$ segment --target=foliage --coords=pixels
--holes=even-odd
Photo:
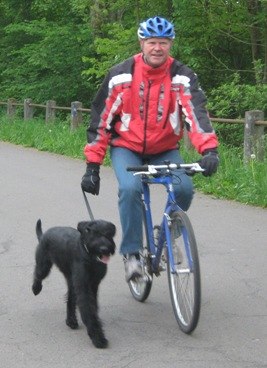
[[[244,112],[250,110],[261,110],[267,113],[267,85],[264,84],[254,85],[245,84],[241,83],[241,79],[238,74],[234,74],[232,79],[229,83],[225,83],[214,89],[210,92],[209,96],[210,98],[209,109],[214,115],[219,116],[226,116],[230,118],[244,118]]]
[[[131,56],[138,51],[138,45],[137,40],[135,35],[133,38],[133,33],[134,33],[132,29],[124,30],[121,24],[117,23],[113,23],[113,24],[106,27],[107,36],[105,38],[101,37],[95,37],[93,48],[95,49],[95,55],[91,56],[83,57],[83,61],[87,67],[82,74],[87,77],[90,82],[96,81],[97,85],[101,82],[107,72],[114,64],[118,63]],[[101,63],[97,62],[101,58]],[[133,46],[129,48],[129,44]]]
[[[68,121],[62,122],[58,121],[52,124],[45,124],[43,120],[34,119],[24,122],[19,119],[15,119],[12,123],[9,119],[1,119],[0,127],[1,131],[1,140],[22,145],[26,147],[31,147],[36,148],[41,151],[47,151],[64,155],[77,158],[83,158],[83,147],[85,143],[85,128],[80,128],[74,131],[70,131],[70,125]]]
[[[2,81],[1,86],[1,99],[7,98],[11,96],[20,100],[27,98],[33,98],[40,103],[50,99],[54,99],[60,104],[66,101],[81,100],[86,101],[88,98],[89,86],[83,79],[81,75],[82,63],[82,56],[85,51],[81,44],[90,39],[89,33],[84,31],[81,27],[71,24],[58,26],[60,25],[44,20],[27,23],[19,23],[12,25],[6,26],[6,43],[10,45],[10,40],[16,37],[17,43],[23,43],[23,45],[12,45],[6,47],[6,57],[1,60],[2,70],[1,77]]]
[[[201,76],[201,81],[205,89],[211,90],[211,86],[217,86],[229,79],[232,80],[232,74],[236,72],[241,73],[243,83],[255,83],[255,72],[253,63],[257,60],[261,60],[266,65],[265,55],[266,43],[264,36],[266,29],[266,25],[263,20],[267,16],[265,8],[260,6],[261,1],[237,1],[233,0],[225,1],[217,0],[209,1],[181,0],[178,2],[174,1],[174,20],[178,36],[177,50],[175,56],[179,56],[183,61],[195,69]],[[252,53],[252,45],[251,40],[254,35],[253,30],[257,24],[257,37],[254,41],[258,46],[258,52],[256,56]],[[248,3],[253,3],[254,14],[252,18]],[[260,78],[263,79],[263,73]]]
[[[136,33],[139,22],[149,17],[157,15],[166,17],[175,24],[176,36],[172,50],[172,55],[193,68],[199,76],[200,82],[208,97],[210,112],[217,117],[229,118],[244,117],[245,111],[251,109],[266,110],[267,56],[266,49],[267,19],[267,0],[238,1],[232,0],[199,0],[44,0],[0,0],[0,48],[5,51],[0,53],[0,100],[15,98],[21,102],[26,98],[30,98],[37,103],[43,103],[48,100],[55,100],[59,106],[69,106],[71,101],[79,100],[88,108],[105,74],[111,66],[140,51]],[[241,126],[217,127],[221,140],[231,145],[241,144]]]
[[[80,159],[84,159],[83,149],[86,143],[86,125],[80,125],[77,129],[73,130],[70,129],[70,119],[63,120],[65,121],[59,120],[45,125],[44,120],[38,118],[26,121],[21,120],[19,117],[11,120],[8,118],[0,115],[0,132],[1,140],[16,144],[22,145],[26,147],[30,147],[35,148],[41,151],[46,151]],[[109,164],[109,157],[106,157],[104,164]]]
[[[222,144],[220,145],[220,164],[217,174],[210,178],[206,178],[201,175],[195,175],[193,179],[196,189],[206,194],[212,195],[218,198],[222,198],[234,200],[244,203],[263,207],[267,207],[267,181],[266,160],[263,162],[252,161],[247,167],[243,165],[242,148],[229,148]],[[84,160],[83,151],[86,139],[86,126],[81,126],[77,129],[73,131],[70,130],[70,123],[68,120],[64,121],[58,121],[52,124],[45,124],[43,120],[34,119],[26,122],[19,119],[11,120],[0,116],[0,135],[2,140],[21,145],[72,157]],[[185,161],[197,160],[200,156],[193,150],[186,151],[182,144],[181,151]],[[110,165],[110,158],[107,154],[104,165]]]
[[[170,16],[171,2],[167,0],[163,1],[146,1],[142,0],[136,1],[130,0],[126,2],[124,0],[110,1],[99,0],[95,2],[91,9],[91,21],[92,31],[94,35],[94,40],[91,46],[89,55],[83,58],[85,65],[85,69],[82,74],[88,77],[89,81],[98,85],[108,71],[114,64],[118,63],[140,51],[139,43],[137,37],[137,28],[139,23],[153,14],[160,14],[163,16]]]
[[[33,1],[29,2],[21,1],[17,2],[8,0],[1,2],[7,4],[4,12],[0,14],[0,20],[5,19],[4,26],[0,27],[0,48],[6,51],[0,55],[0,99],[15,98],[21,101],[25,98],[32,98],[39,103],[52,99],[61,104],[69,103],[74,100],[88,101],[95,92],[93,87],[82,76],[83,63],[81,58],[88,54],[89,46],[92,42],[92,37],[90,29],[82,20],[81,16],[71,6],[70,1]]]
[[[210,92],[208,108],[212,116],[219,117],[226,117],[234,119],[244,119],[245,111],[256,110],[264,111],[267,115],[267,84],[250,85],[241,83],[241,77],[237,74],[235,74],[230,82],[221,85]],[[243,135],[244,127],[243,126],[217,124],[216,129],[217,133],[219,134],[220,140],[229,145],[239,147],[243,145]]]
[[[267,208],[267,173],[266,168],[267,158],[262,162],[251,160],[250,164],[244,166],[243,159],[243,152],[242,147],[230,147],[221,144],[219,149],[220,163],[217,174],[209,178],[206,178],[201,175],[195,175],[194,182],[196,189],[206,194],[210,194],[218,198],[234,200],[242,203],[254,205]],[[197,159],[195,152],[190,150],[188,151],[183,150],[182,154],[186,162]]]

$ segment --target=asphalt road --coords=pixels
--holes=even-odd
[[[197,194],[188,213],[194,226],[199,248],[202,279],[202,309],[199,324],[193,335],[187,336],[179,330],[172,312],[166,274],[155,279],[149,299],[143,304],[133,300],[124,279],[123,265],[118,251],[110,263],[108,273],[100,288],[100,313],[110,345],[105,351],[94,348],[83,325],[77,331],[70,330],[65,324],[65,281],[57,269],[53,269],[49,278],[45,280],[41,294],[35,297],[31,291],[35,247],[37,243],[35,232],[36,219],[41,218],[44,230],[55,225],[76,226],[78,221],[89,219],[80,188],[80,181],[85,169],[84,162],[5,143],[0,142],[0,283],[1,287],[0,302],[0,365],[4,368],[67,368],[71,367],[110,368],[171,368],[175,367],[192,368],[258,368],[267,367],[267,210],[252,207]],[[119,248],[120,232],[117,207],[117,191],[116,180],[111,169],[101,168],[101,196],[89,198],[95,217],[113,221],[118,228],[116,240]],[[153,192],[156,205],[154,211],[158,215],[162,209],[163,193]]]

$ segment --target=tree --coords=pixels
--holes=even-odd
[[[82,58],[87,53],[92,40],[90,30],[77,13],[72,11],[68,1],[58,1],[30,2],[31,8],[27,7],[27,20],[23,19],[26,11],[16,12],[12,7],[13,1],[6,1],[5,14],[9,15],[9,24],[1,29],[3,36],[0,42],[1,48],[6,51],[0,55],[1,84],[0,95],[2,99],[13,97],[21,100],[25,98],[33,98],[39,102],[43,102],[49,99],[54,99],[60,104],[70,104],[71,101],[79,99],[89,103],[94,90],[82,76],[83,63]]]
[[[98,85],[108,70],[111,66],[140,51],[140,47],[137,37],[137,30],[139,23],[147,18],[155,15],[159,15],[171,18],[173,8],[171,0],[156,0],[152,1],[136,0],[130,0],[126,1],[122,0],[98,0],[93,3],[90,10],[91,19],[90,23],[94,34],[94,43],[91,49],[90,55],[84,59],[87,67],[83,73],[89,77],[91,81],[95,81]]]
[[[267,1],[252,0],[248,0],[248,12],[251,18],[250,28],[251,44],[251,48],[252,60],[254,65],[255,75],[255,79],[258,83],[262,82],[267,83],[266,75],[267,67]]]
[[[182,0],[178,3],[174,1],[175,17],[175,23],[179,40],[177,48],[177,54],[185,61],[197,69],[201,74],[206,86],[217,85],[231,79],[233,74],[237,72],[241,74],[244,82],[253,83],[258,79],[259,67],[256,74],[256,69],[259,63],[266,68],[266,43],[264,39],[264,34],[266,31],[266,0],[261,1],[255,0],[252,1],[218,0],[209,1],[205,0],[198,1],[192,0]]]
[[[240,76],[241,84],[253,85],[267,82],[267,0],[109,0],[0,0],[0,99],[14,97],[20,100],[26,97],[36,99],[41,102],[47,99],[54,99],[61,104],[69,104],[71,100],[78,99],[89,104],[99,84],[110,67],[140,50],[136,32],[139,23],[149,17],[157,15],[165,17],[174,23],[176,32],[172,54],[176,58],[192,67],[198,74],[203,88],[208,92],[228,83],[230,85],[236,73]]]

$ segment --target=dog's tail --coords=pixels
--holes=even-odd
[[[36,224],[36,234],[39,241],[40,241],[42,234],[43,236],[42,228],[42,224],[40,219],[39,218]]]

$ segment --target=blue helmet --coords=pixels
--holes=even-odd
[[[157,16],[157,17],[147,19],[147,20],[141,23],[140,22],[139,28],[137,32],[139,39],[143,39],[155,37],[158,38],[167,38],[174,39],[175,37],[174,27],[173,26],[170,22],[163,18]]]

